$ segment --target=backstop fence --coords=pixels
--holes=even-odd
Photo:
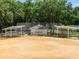
[[[55,37],[68,38],[79,38],[79,26],[68,26],[58,25],[51,23],[19,23],[15,26],[11,26],[6,28],[3,28],[0,32],[0,37],[13,37],[22,36],[27,34],[28,35],[33,35],[40,36],[38,35],[43,36],[48,36]]]

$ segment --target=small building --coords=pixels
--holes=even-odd
[[[47,28],[44,26],[39,24],[30,28],[31,34],[32,35],[47,35]]]

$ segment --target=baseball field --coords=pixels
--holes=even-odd
[[[22,37],[10,38],[0,38],[0,59],[79,59],[79,40],[67,39],[63,38],[65,39],[61,38],[56,38],[41,36],[20,36]]]

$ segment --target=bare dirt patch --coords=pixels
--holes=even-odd
[[[22,37],[12,38],[7,38],[0,40],[0,59],[79,59],[79,41],[77,40],[66,39],[58,38],[47,37],[35,36],[20,36]]]

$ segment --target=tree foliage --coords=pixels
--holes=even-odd
[[[78,6],[74,8],[73,8],[71,3],[66,0],[32,0],[34,1],[30,0],[26,0],[25,2],[21,2],[16,0],[0,0],[0,23],[3,27],[8,26],[15,25],[19,22],[29,22],[33,23],[34,22],[35,23],[40,22],[38,23],[42,22],[51,23],[55,23],[60,24],[58,23],[65,25],[79,25],[79,7]]]

